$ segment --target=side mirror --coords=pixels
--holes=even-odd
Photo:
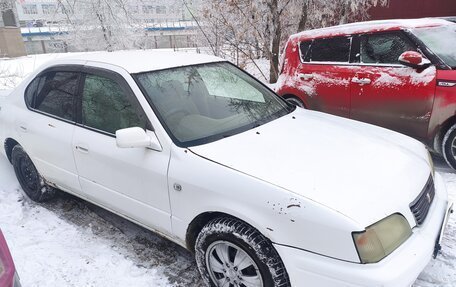
[[[423,58],[423,57],[419,52],[413,51],[406,51],[399,56],[399,62],[404,65],[415,69],[424,69],[430,66],[431,62],[427,59]]]
[[[156,137],[155,133],[151,132],[147,132],[143,129],[139,127],[134,127],[130,128],[122,129],[116,131],[116,143],[119,148],[149,148],[154,150],[161,151],[162,149],[157,137]]]

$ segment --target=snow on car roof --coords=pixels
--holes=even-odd
[[[59,64],[63,64],[68,61],[80,61],[106,63],[118,66],[123,68],[130,73],[137,73],[191,65],[225,61],[225,60],[214,56],[203,54],[199,54],[191,52],[181,52],[149,50],[135,50],[133,51],[96,52],[80,53],[76,53],[70,56],[63,57],[56,61],[53,61],[51,65]]]
[[[419,19],[407,19],[385,20],[370,21],[347,24],[312,30],[309,30],[298,33],[291,36],[292,39],[301,38],[317,38],[342,35],[349,35],[369,32],[386,31],[404,29],[409,29],[423,27],[429,27],[447,25],[451,25],[448,21],[434,18],[423,18]]]

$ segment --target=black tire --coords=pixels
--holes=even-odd
[[[442,154],[444,157],[446,161],[451,168],[456,169],[456,125],[453,125],[445,134],[442,143]]]
[[[268,239],[255,229],[249,225],[236,219],[226,217],[215,219],[208,223],[201,231],[198,236],[196,241],[195,254],[197,264],[202,277],[207,286],[218,287],[213,278],[228,281],[229,275],[225,276],[229,272],[234,272],[243,273],[238,278],[237,284],[228,284],[225,286],[246,286],[241,283],[248,276],[256,276],[261,275],[262,287],[286,287],[290,286],[289,278],[284,265],[279,255]],[[234,247],[227,247],[229,264],[223,265],[223,261],[218,259],[219,266],[228,266],[222,271],[226,274],[212,272],[208,264],[210,254],[207,253],[215,249],[208,250],[214,245],[226,243]],[[249,265],[241,270],[238,270],[235,265],[235,258],[238,253],[247,254],[255,264]],[[227,271],[226,269],[232,269]]]
[[[51,199],[56,195],[56,190],[45,183],[45,181],[39,173],[28,155],[20,145],[16,145],[12,151],[12,162],[16,176],[22,188],[27,196],[31,199],[36,202],[43,202]]]
[[[286,98],[286,101],[298,107],[303,108],[305,109],[305,105],[304,105],[303,101],[296,97],[293,96],[291,97]]]

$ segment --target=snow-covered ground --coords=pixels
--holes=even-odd
[[[38,204],[31,201],[24,195],[14,175],[14,171],[6,158],[0,155],[0,226],[7,240],[19,272],[23,286],[113,286],[202,286],[193,257],[189,252],[165,239],[111,213],[69,195],[63,193],[50,203]],[[443,240],[443,250],[438,258],[431,261],[415,283],[414,287],[456,287],[456,215],[450,219],[448,229]],[[24,77],[45,61],[54,58],[64,56],[60,54],[23,57],[10,60],[0,60],[0,90],[13,87]],[[437,169],[443,176],[446,182],[450,198],[456,202],[456,173],[449,169],[441,158],[435,158]]]

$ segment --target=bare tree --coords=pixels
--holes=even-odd
[[[5,12],[3,11],[11,10],[13,7],[15,1],[11,0],[0,0],[0,12]]]
[[[240,55],[233,60],[239,62],[239,57],[243,59],[255,62],[255,58],[266,57],[270,63],[269,77],[263,76],[272,83],[277,80],[278,74],[279,55],[284,43],[290,34],[310,28],[317,28],[359,20],[368,19],[368,10],[373,6],[385,4],[387,0],[258,0],[254,1],[244,0],[207,0],[192,14],[199,24],[200,29],[204,35],[203,42],[211,47],[215,55],[232,59],[234,55]]]
[[[138,4],[142,3],[141,1],[127,0],[57,0],[64,17],[61,26],[65,32],[59,37],[77,49],[86,51],[95,50],[106,50],[108,51],[139,48],[143,48],[146,34],[145,28],[147,24],[133,15],[139,11]]]

